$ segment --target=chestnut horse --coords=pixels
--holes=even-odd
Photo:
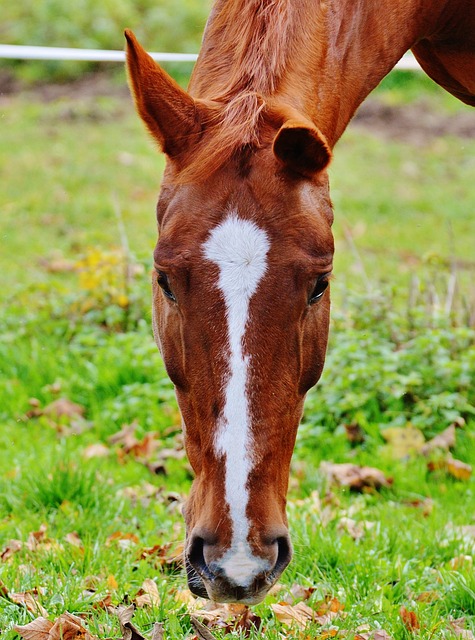
[[[333,149],[358,106],[410,47],[428,75],[464,102],[475,106],[475,1],[468,0],[216,0],[187,93],[179,87],[144,51],[130,31],[126,31],[129,80],[138,112],[168,159],[157,207],[159,237],[154,254],[153,319],[155,337],[176,392],[182,415],[187,454],[196,475],[184,513],[187,530],[185,557],[190,588],[196,594],[219,601],[260,602],[290,561],[291,549],[285,510],[290,461],[306,392],[318,381],[323,367],[328,336],[330,303],[329,286],[334,246],[331,228],[333,216],[326,171]]]

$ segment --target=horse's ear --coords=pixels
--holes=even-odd
[[[325,169],[331,160],[332,154],[329,146],[323,134],[315,127],[307,123],[289,119],[279,130],[274,140],[273,151],[278,160],[287,168],[294,172],[307,177],[311,177]]]
[[[130,30],[125,30],[125,36],[127,43],[126,60],[130,86],[135,102],[137,110],[152,135],[158,142],[163,152],[172,158],[179,156],[190,144],[195,136],[201,129],[198,109],[193,98],[174,81],[145,51]]]

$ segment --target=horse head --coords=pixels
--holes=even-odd
[[[214,142],[219,131],[218,114],[227,107],[194,97],[183,90],[146,53],[128,31],[128,73],[138,112],[168,159],[157,207],[159,238],[154,252],[153,301],[153,333],[174,386],[182,416],[187,455],[196,476],[184,511],[187,533],[185,557],[190,589],[196,594],[223,602],[255,603],[261,600],[288,564],[292,554],[286,515],[286,498],[291,458],[306,393],[318,380],[323,368],[328,335],[330,302],[329,285],[333,259],[332,214],[326,169],[332,155],[322,134],[307,118],[289,106],[271,102],[258,109],[258,141],[234,145],[232,152],[209,163],[209,156],[219,153]]]

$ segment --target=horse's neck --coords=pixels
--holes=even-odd
[[[278,2],[257,0],[217,0],[207,25],[200,56],[190,84],[190,92],[198,97],[224,100],[244,92],[257,92],[267,99],[290,104],[315,122],[333,146],[341,135],[358,106],[411,46],[421,38],[431,34],[444,18],[443,14],[451,0],[390,0],[385,2],[376,0],[282,0]]]
[[[389,72],[407,50],[411,48],[418,40],[433,33],[444,20],[443,7],[451,1],[391,0],[387,1],[363,0],[327,0],[320,4],[320,12],[315,28],[312,65],[305,70],[305,61],[296,60],[281,87],[282,98],[287,101],[293,95],[299,95],[295,90],[304,77],[305,89],[300,92],[300,104],[294,105],[305,112],[319,127],[333,146],[342,134],[359,105]]]

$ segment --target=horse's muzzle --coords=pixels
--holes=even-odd
[[[260,572],[249,580],[243,577],[242,584],[238,584],[235,579],[229,578],[219,560],[207,563],[205,557],[206,542],[204,538],[194,535],[189,545],[185,558],[186,569],[189,588],[193,594],[219,602],[250,604],[256,604],[264,599],[270,589],[276,582],[291,560],[292,550],[289,535],[286,533],[274,539],[268,546],[273,547],[270,551],[275,559],[273,566],[270,570]]]

